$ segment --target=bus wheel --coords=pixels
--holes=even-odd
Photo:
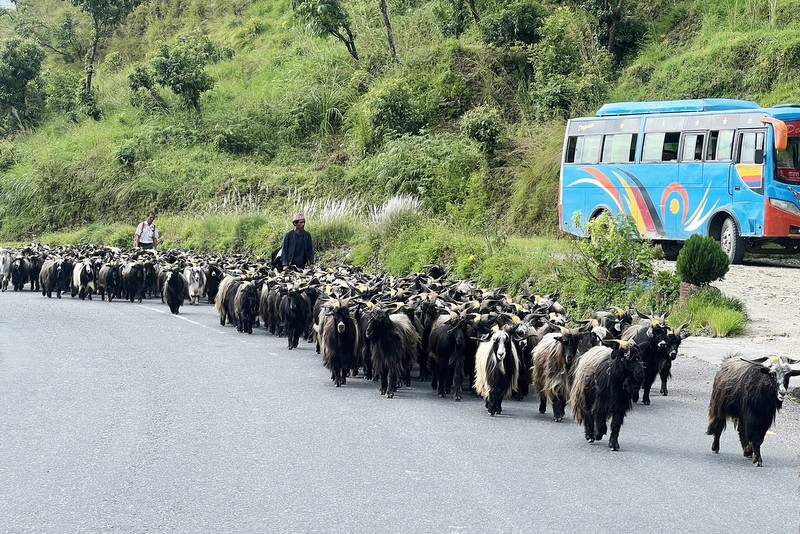
[[[682,243],[675,241],[661,241],[661,247],[664,254],[665,259],[671,261],[675,261],[682,247]]]
[[[726,218],[721,228],[720,239],[720,244],[722,249],[727,255],[731,264],[740,264],[743,260],[745,249],[745,244],[736,224],[732,218]]]

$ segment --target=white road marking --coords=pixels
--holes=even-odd
[[[227,332],[223,330],[215,328],[209,327],[209,326],[187,318],[183,316],[179,315],[174,315],[175,318],[183,320],[195,325],[205,328],[219,334],[226,334]],[[167,313],[166,310],[151,307],[146,305],[138,304],[138,306],[158,313],[165,314]],[[240,340],[240,341],[244,342],[244,340]]]

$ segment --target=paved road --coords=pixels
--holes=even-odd
[[[800,419],[800,406],[787,405],[763,447],[764,467],[758,469],[742,458],[734,431],[723,434],[721,455],[710,453],[711,438],[704,435],[707,402],[715,365],[686,352],[676,363],[670,397],[655,397],[650,407],[636,406],[621,431],[621,452],[610,452],[605,442],[585,444],[581,429],[567,418],[561,425],[536,412],[533,400],[505,403],[503,416],[489,417],[481,400],[468,397],[461,403],[436,398],[426,383],[402,389],[392,401],[379,396],[374,383],[352,378],[344,388],[334,388],[310,344],[287,352],[283,341],[260,330],[250,336],[220,326],[211,306],[184,307],[181,316],[171,316],[160,302],[131,303],[46,299],[36,293],[0,293],[0,531],[9,532],[374,532],[560,532],[713,533],[797,531],[800,520],[797,433],[783,423]]]

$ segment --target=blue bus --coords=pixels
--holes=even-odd
[[[643,237],[661,245],[668,259],[675,259],[684,240],[694,234],[708,235],[718,240],[732,263],[740,263],[746,251],[769,253],[800,253],[800,104],[784,104],[764,109],[753,101],[726,99],[697,99],[670,101],[613,103],[602,106],[595,116],[568,120],[563,148],[559,193],[559,221],[562,230],[581,236],[587,222],[605,211],[614,214],[623,213],[632,217]],[[573,223],[577,212],[579,225]]]

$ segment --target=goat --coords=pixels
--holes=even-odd
[[[165,272],[161,289],[161,295],[162,301],[168,305],[172,314],[178,314],[179,310],[182,305],[187,293],[187,284],[186,279],[179,268],[163,269],[160,274]]]
[[[303,294],[303,289],[292,284],[287,285],[287,293],[280,299],[279,315],[281,323],[288,339],[287,348],[291,350],[297,347],[299,343],[299,338],[305,333],[310,315],[308,301]]]
[[[532,384],[540,399],[539,413],[545,414],[548,398],[553,405],[553,420],[560,423],[565,413],[566,400],[572,381],[572,370],[573,364],[580,354],[579,345],[584,345],[592,339],[592,331],[579,329],[568,329],[562,326],[560,333],[547,333],[533,350],[533,361]]]
[[[96,285],[97,293],[101,296],[101,300],[105,300],[105,296],[108,295],[108,302],[111,302],[113,297],[117,296],[121,286],[121,272],[118,264],[115,262],[106,263],[101,267],[97,278]]]
[[[8,250],[0,249],[0,291],[6,292],[11,277],[11,269],[12,259],[11,254]]]
[[[122,284],[124,292],[128,300],[133,303],[136,298],[141,304],[144,290],[144,271],[142,263],[137,261],[133,261],[125,264],[122,269]]]
[[[376,306],[371,308],[364,312],[364,338],[371,358],[373,371],[381,378],[380,393],[388,398],[393,398],[399,383],[413,363],[413,357],[418,352],[419,335],[413,327],[407,317],[402,314],[390,314],[385,310]]]
[[[611,420],[608,446],[614,451],[619,451],[619,433],[626,414],[632,407],[632,393],[641,383],[644,377],[644,372],[638,346],[634,343],[628,341],[608,340],[613,348],[602,346],[593,347],[581,356],[576,366],[569,396],[575,421],[584,425],[585,439],[590,443],[602,439],[607,430],[607,420]]]
[[[245,332],[252,335],[252,329],[256,321],[258,313],[258,295],[259,289],[256,283],[251,281],[244,281],[238,287],[235,294],[233,307],[236,327],[238,332]]]
[[[785,397],[790,377],[800,375],[800,359],[780,357],[774,355],[748,358],[733,356],[726,357],[715,376],[708,411],[709,422],[706,433],[713,436],[712,451],[718,454],[720,447],[720,435],[725,429],[729,417],[738,431],[744,457],[752,457],[752,462],[758,466],[762,466],[761,445],[768,430],[773,423]]]
[[[184,270],[183,274],[187,281],[187,291],[189,300],[191,305],[199,305],[199,299],[205,292],[206,276],[202,268],[197,266],[187,266]]]
[[[646,316],[647,320],[626,329],[620,339],[634,341],[639,347],[644,367],[645,377],[642,385],[643,389],[642,404],[650,405],[650,391],[657,375],[661,374],[661,395],[667,395],[667,381],[671,374],[672,361],[677,357],[678,349],[682,340],[681,332],[689,323],[682,324],[674,331],[661,322],[664,318],[653,318]],[[638,402],[639,394],[638,388],[633,395],[634,402]]]
[[[18,256],[12,260],[10,271],[10,277],[14,292],[15,291],[22,291],[26,282],[28,282],[30,275],[30,263],[28,259],[22,256]]]
[[[223,278],[219,285],[218,291],[215,297],[214,306],[220,318],[220,325],[224,326],[227,324],[236,324],[236,320],[234,310],[234,301],[238,287],[242,281],[237,277],[229,275]]]
[[[438,395],[443,398],[451,393],[451,388],[455,387],[454,400],[458,401],[462,400],[462,384],[465,373],[465,368],[467,333],[468,322],[465,316],[453,313],[450,315],[443,315],[438,317],[432,327],[429,339],[429,358],[432,373],[431,388],[437,390]]]
[[[73,268],[71,276],[71,297],[78,295],[81,300],[89,299],[91,301],[95,286],[95,274],[91,262],[88,258],[75,264]]]
[[[208,265],[207,271],[205,275],[206,282],[205,287],[208,303],[211,304],[215,303],[215,299],[221,282],[225,276],[220,267],[213,263]]]
[[[478,348],[476,356],[476,375],[474,385],[475,392],[484,398],[487,411],[493,416],[502,413],[502,400],[511,396],[518,385],[520,364],[516,348],[509,333],[503,330],[498,330],[489,336],[484,336]]]
[[[331,379],[337,387],[346,384],[346,377],[350,369],[357,366],[356,348],[358,344],[358,330],[355,322],[351,316],[347,301],[331,300],[331,306],[319,312],[322,317],[321,324],[314,327],[318,335],[324,365],[331,373]]]

